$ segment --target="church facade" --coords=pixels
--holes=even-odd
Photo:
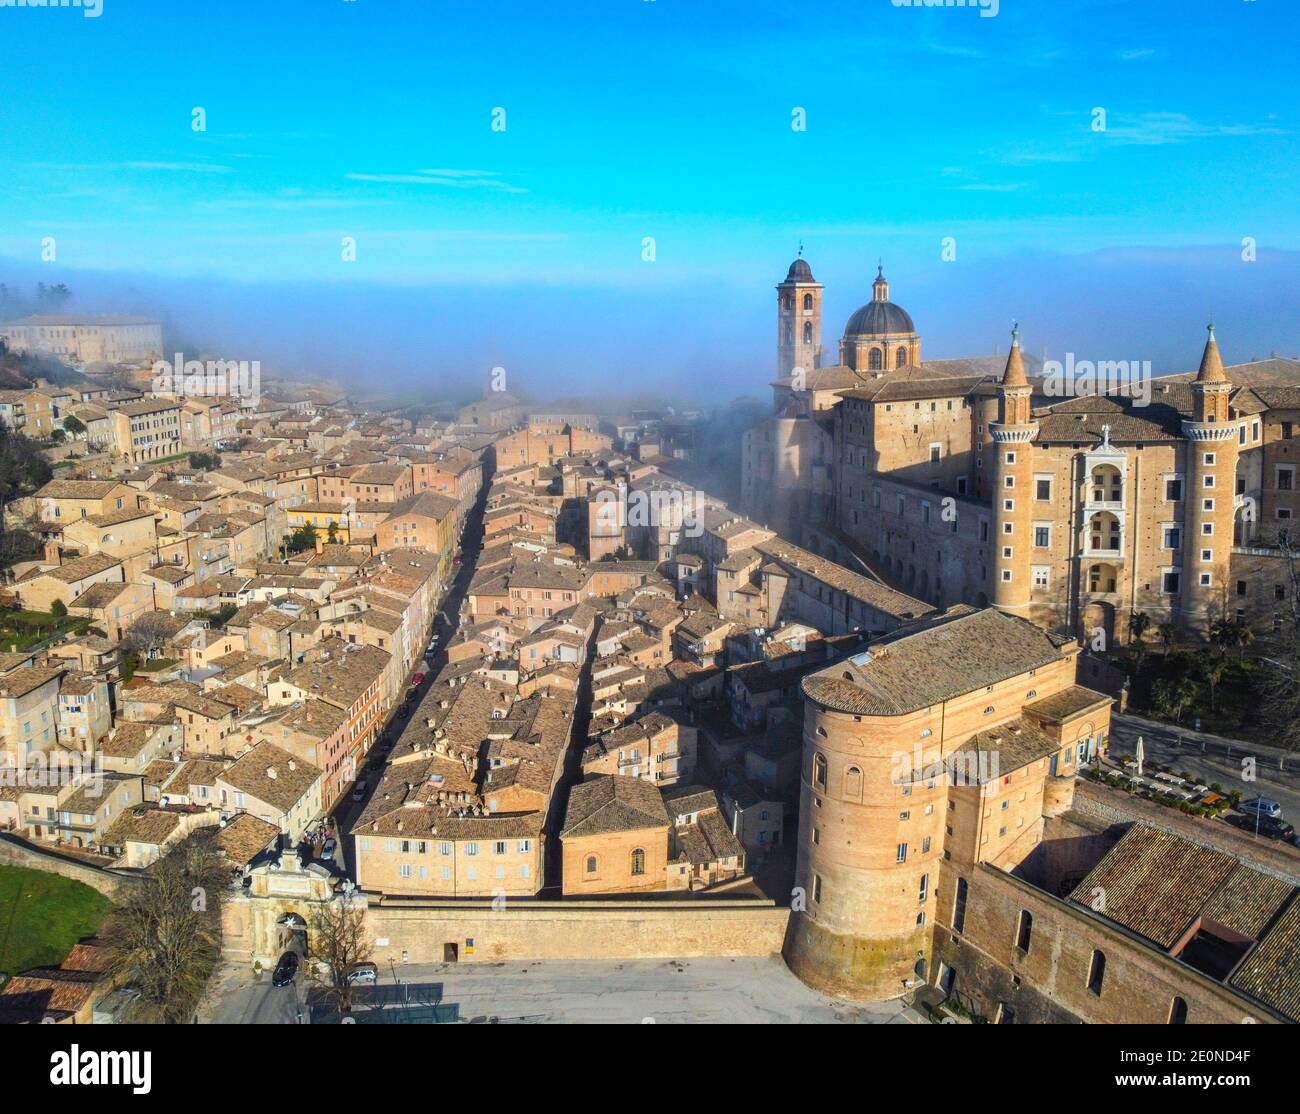
[[[1128,617],[1141,610],[1154,622],[1202,629],[1216,619],[1242,619],[1266,631],[1287,606],[1288,576],[1270,543],[1300,512],[1296,472],[1300,455],[1300,361],[1273,359],[1225,368],[1211,328],[1197,373],[1154,380],[1145,391],[1114,390],[1065,395],[1022,350],[1017,331],[1008,355],[925,361],[912,316],[893,302],[882,270],[875,276],[871,300],[851,315],[838,345],[839,363],[824,363],[821,333],[822,287],[801,257],[778,287],[778,364],[773,417],[744,436],[742,495],[745,513],[785,535],[846,564],[862,564],[892,586],[936,605],[983,604],[1096,642],[1126,637]]]

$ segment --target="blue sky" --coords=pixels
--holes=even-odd
[[[388,326],[426,338],[398,361],[446,373],[504,359],[550,374],[601,375],[613,366],[688,380],[710,367],[724,383],[764,380],[772,360],[771,292],[801,239],[827,294],[827,342],[868,291],[878,255],[936,357],[990,350],[1017,315],[1046,348],[1111,344],[1099,316],[1176,366],[1196,340],[1176,334],[1213,312],[1241,356],[1300,348],[1296,322],[1264,317],[1258,292],[1295,281],[1300,243],[1295,45],[1300,19],[1293,0],[1001,0],[995,19],[972,10],[896,8],[890,0],[806,4],[688,0],[463,3],[336,0],[196,4],[103,0],[104,13],[0,8],[0,272],[68,281],[83,302],[176,296],[173,311],[202,343],[259,345],[289,364],[376,340],[365,328],[379,292],[397,285],[411,316]],[[1188,283],[1186,305],[1168,306],[1170,274]],[[232,339],[250,301],[264,324]],[[1255,272],[1239,259],[1244,236],[1260,244]],[[57,263],[39,262],[44,236],[56,237]],[[956,262],[940,262],[942,238],[956,239]],[[341,260],[342,237],[356,238],[356,262]],[[1132,291],[1116,306],[1106,300],[1116,281]],[[206,110],[207,131],[191,129],[193,107]],[[790,128],[794,108],[806,109],[807,131]],[[655,238],[656,261],[642,260],[643,238]],[[506,130],[491,129],[495,107],[505,108]],[[1097,107],[1106,109],[1106,131],[1091,130]],[[436,335],[444,358],[422,354]]]

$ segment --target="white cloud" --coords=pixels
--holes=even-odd
[[[498,172],[464,169],[429,169],[406,173],[372,173],[350,172],[345,175],[348,180],[375,183],[429,185],[462,189],[484,189],[510,193],[527,193],[526,189],[512,185],[500,179]]]
[[[138,160],[116,163],[90,164],[40,163],[30,164],[33,169],[82,172],[87,171],[109,171],[134,170],[184,172],[201,173],[232,173],[234,168],[218,164]]]

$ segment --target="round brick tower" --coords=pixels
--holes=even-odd
[[[1211,324],[1196,381],[1191,385],[1194,417],[1183,421],[1181,430],[1188,441],[1184,514],[1185,531],[1180,591],[1183,624],[1203,630],[1213,619],[1225,617],[1227,593],[1234,526],[1239,427],[1229,419],[1229,398],[1232,387],[1226,376],[1214,332]]]
[[[1033,483],[1033,442],[1040,427],[1032,419],[1030,386],[1025,374],[1017,327],[1013,329],[1012,345],[999,389],[999,421],[988,428],[995,450],[993,500],[995,535],[992,539],[994,579],[993,602],[1000,610],[1027,618],[1031,595],[1031,547]]]
[[[904,993],[929,949],[924,896],[937,884],[937,849],[941,847],[947,790],[941,777],[933,787],[911,777],[918,716],[887,717],[853,713],[852,681],[821,675],[804,679],[805,710],[795,902],[785,949],[786,962],[802,980],[829,993],[844,993],[856,999],[889,999]],[[899,773],[903,759],[908,773]]]

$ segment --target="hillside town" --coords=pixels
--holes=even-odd
[[[5,335],[17,351],[69,359],[79,373],[2,392],[5,425],[50,455],[52,477],[7,503],[4,527],[32,538],[40,551],[5,572],[0,827],[16,860],[120,880],[161,870],[197,837],[208,837],[223,866],[220,949],[226,968],[292,983],[300,961],[320,964],[324,910],[356,911],[365,941],[346,957],[354,971],[495,961],[779,954],[808,989],[848,1000],[903,1003],[912,1019],[1295,1021],[1300,872],[1289,840],[1259,843],[1226,823],[1245,794],[1169,773],[1156,783],[1112,748],[1112,716],[1126,710],[1132,677],[1093,637],[1099,596],[1060,615],[1025,607],[1020,558],[992,553],[988,523],[1009,540],[1031,527],[988,508],[963,581],[938,560],[932,581],[899,523],[981,493],[979,459],[965,472],[883,416],[895,405],[957,413],[986,398],[993,446],[1058,419],[1038,410],[1017,339],[996,372],[923,363],[879,277],[868,315],[855,315],[840,349],[874,369],[786,370],[775,386],[777,417],[745,438],[741,512],[697,481],[706,413],[596,413],[495,390],[440,416],[377,409],[316,384],[212,394],[156,372],[161,330],[138,321],[22,321]],[[0,991],[5,1020],[91,1021],[127,990],[88,937],[62,967],[18,971]],[[1251,438],[1260,388],[1232,387],[1212,337],[1187,392],[1197,409]],[[1106,514],[1125,516],[1125,441],[1145,430],[1116,423],[1084,457],[1122,486],[1101,492]],[[870,502],[851,483],[858,438],[908,480],[878,468]],[[989,465],[995,490],[1034,487],[995,447]],[[778,321],[812,278],[802,258],[778,290]],[[991,603],[972,574],[981,561],[1004,572]],[[1095,629],[1132,641],[1136,609]],[[872,344],[899,354],[896,368],[875,367]],[[766,448],[774,432],[812,455]],[[1032,491],[1048,504],[1068,480]],[[235,1007],[208,992],[214,1018]]]

